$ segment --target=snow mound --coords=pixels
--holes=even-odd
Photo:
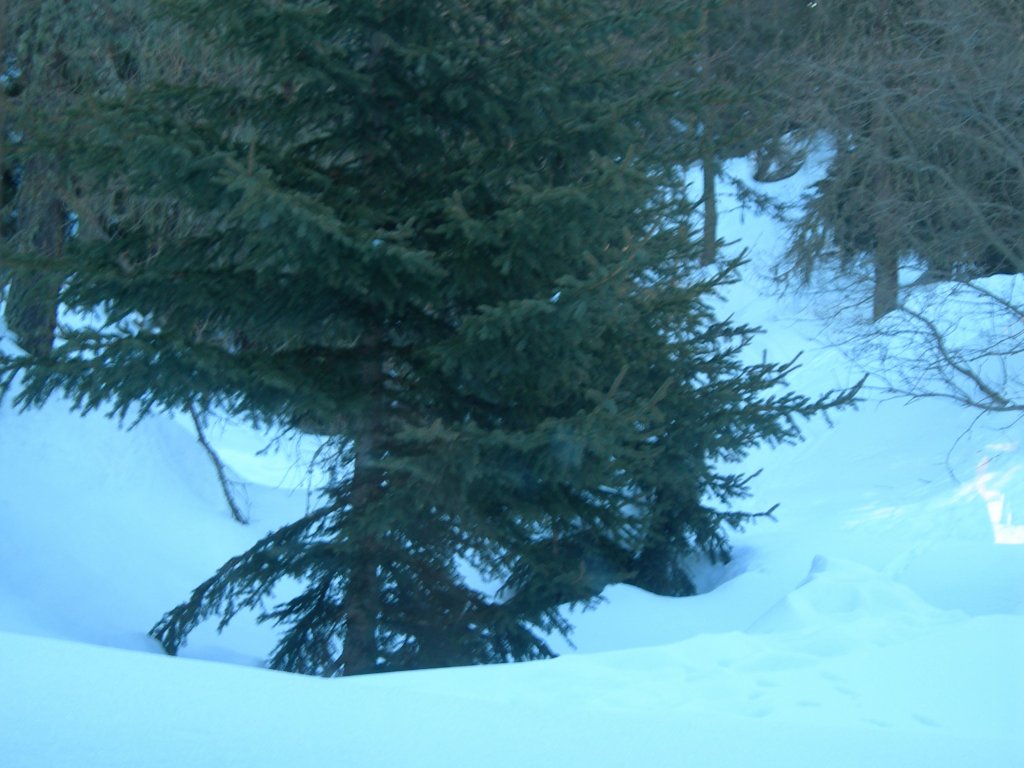
[[[797,643],[804,648],[813,648],[820,654],[839,653],[863,643],[877,645],[905,641],[961,618],[961,614],[938,609],[926,602],[910,588],[866,566],[854,562],[816,556],[804,581],[752,624],[748,631],[755,633],[800,633],[804,637]]]

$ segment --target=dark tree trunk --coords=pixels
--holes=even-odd
[[[897,154],[893,146],[891,118],[884,87],[882,88],[873,107],[870,126],[873,141],[884,160],[875,177],[874,225],[876,240],[872,257],[874,276],[872,319],[876,321],[897,308],[898,304],[899,253],[896,247],[898,225],[894,208],[901,202],[891,174]],[[889,1],[881,3],[876,24],[876,35],[884,44],[883,51],[891,51],[892,42],[887,29],[890,14]]]
[[[379,562],[384,548],[378,536],[359,531],[376,527],[365,525],[373,505],[383,493],[384,476],[380,464],[384,451],[386,405],[383,390],[384,375],[379,336],[370,340],[360,374],[363,385],[370,399],[370,405],[353,420],[354,464],[348,526],[351,531],[347,549],[350,556],[350,565],[342,608],[345,618],[345,634],[340,663],[343,676],[369,673],[375,670],[379,656],[377,638],[380,610]]]
[[[713,121],[706,112],[701,119],[701,129],[700,148],[703,179],[703,246],[701,252],[700,263],[706,266],[714,263],[717,253],[717,225],[716,178],[718,169],[715,154]],[[712,79],[711,73],[712,63],[708,7],[703,7],[699,34],[701,38],[700,59],[700,81],[706,94],[711,93]],[[710,111],[713,107],[707,104],[704,108]]]
[[[873,253],[874,278],[872,319],[877,320],[898,307],[898,270],[899,264],[898,257],[890,245],[881,240]]]
[[[705,144],[702,160],[703,178],[703,206],[704,210],[703,233],[703,246],[701,254],[701,265],[709,265],[715,262],[717,251],[717,220],[716,187],[717,165],[708,139]]]
[[[63,203],[56,198],[52,198],[37,211],[18,211],[35,231],[31,239],[33,260],[39,262],[40,268],[16,272],[10,280],[4,316],[7,326],[23,349],[33,355],[46,355],[52,350],[56,327],[58,304],[62,276],[56,264],[62,254],[66,228],[67,213]]]
[[[361,541],[359,562],[355,563],[350,573],[342,606],[345,616],[345,634],[340,663],[344,677],[375,672],[378,657],[377,632],[380,587],[372,542]]]

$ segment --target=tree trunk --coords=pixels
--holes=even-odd
[[[888,313],[896,309],[898,305],[898,257],[891,246],[884,241],[880,241],[873,254],[874,279],[872,320],[876,321]]]
[[[715,262],[717,253],[717,220],[716,187],[717,166],[711,148],[711,143],[709,139],[704,139],[705,150],[702,154],[703,184],[703,206],[704,210],[703,233],[703,246],[701,254],[701,265],[709,265]]]
[[[374,672],[378,659],[377,634],[380,588],[372,541],[361,540],[358,544],[360,556],[350,572],[342,607],[345,615],[345,634],[340,662],[343,677]]]
[[[383,493],[384,474],[379,464],[383,456],[386,407],[383,388],[384,374],[380,350],[381,334],[369,340],[360,375],[369,404],[353,421],[354,464],[348,526],[350,530],[348,548],[350,566],[342,607],[345,618],[345,636],[340,662],[343,677],[373,672],[377,665],[378,655],[377,634],[380,611],[380,587],[378,569],[384,548],[378,536],[365,532],[367,519],[373,504]]]
[[[700,263],[706,266],[714,263],[717,253],[717,219],[716,188],[717,164],[715,154],[713,121],[709,114],[713,107],[705,104],[705,114],[701,115],[701,129],[700,146],[703,181],[703,193],[702,198],[704,215],[703,228],[703,245],[701,253]],[[712,61],[710,44],[709,9],[705,6],[702,11],[701,24],[699,32],[701,40],[700,57],[700,81],[706,97],[710,94],[712,82],[711,73]]]
[[[874,104],[870,125],[870,133],[876,148],[883,160],[875,175],[874,217],[876,242],[872,257],[874,274],[872,321],[876,321],[898,307],[898,291],[899,253],[895,245],[898,241],[895,207],[899,204],[898,190],[894,188],[892,173],[896,165],[893,144],[890,110],[886,102],[886,87],[882,83]],[[890,12],[889,1],[885,0],[880,6],[875,28],[877,39],[882,41],[882,53],[892,56],[892,40],[888,33],[888,24]]]
[[[28,220],[28,225],[34,229],[31,238],[33,260],[38,261],[40,268],[16,272],[10,281],[4,317],[7,325],[21,347],[32,355],[48,355],[53,348],[62,275],[54,270],[55,262],[60,259],[63,249],[67,214],[63,204],[58,198],[51,198],[36,211],[19,210],[19,214]]]

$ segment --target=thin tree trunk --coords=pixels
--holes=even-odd
[[[702,158],[703,180],[703,206],[704,210],[703,233],[703,246],[701,256],[701,265],[709,265],[715,262],[717,253],[717,225],[716,184],[717,166],[710,147],[711,141],[706,138],[704,142],[705,150]]]
[[[704,215],[703,226],[703,244],[700,261],[705,266],[714,263],[717,253],[717,220],[716,187],[717,166],[712,125],[714,121],[708,113],[713,107],[705,104],[706,113],[701,115],[702,133],[700,139],[700,146],[703,181],[703,194],[702,198]],[[711,93],[711,74],[712,60],[710,44],[709,9],[705,6],[702,11],[700,34],[701,41],[700,56],[700,80],[706,95]]]
[[[877,320],[897,308],[898,304],[898,270],[899,264],[897,255],[889,244],[880,241],[873,254],[874,271],[873,306],[872,320]]]
[[[11,271],[4,318],[20,347],[31,354],[41,356],[51,353],[54,341],[59,294],[64,275],[56,271],[55,263],[61,258],[66,233],[67,210],[56,182],[61,158],[42,159],[35,157],[26,161],[16,193],[17,230],[14,235],[16,253],[31,257],[32,269],[19,268]],[[66,58],[58,42],[48,54],[25,53],[17,59],[16,65],[21,71],[21,78],[39,93],[54,85],[53,81]],[[0,68],[8,68],[6,57],[12,53],[5,45],[0,51]],[[13,20],[10,14],[4,13],[0,23],[6,24]],[[0,122],[0,131],[7,131],[10,127]],[[27,95],[23,92],[18,98],[24,104]],[[7,10],[19,15],[19,9],[13,7]],[[20,13],[31,13],[29,7],[20,9]],[[9,44],[13,47],[18,44],[15,39]],[[0,101],[7,101],[6,93]]]
[[[360,556],[350,572],[342,607],[345,615],[345,634],[340,664],[343,676],[349,676],[370,673],[376,669],[378,656],[377,631],[379,608],[379,580],[372,541],[363,540],[358,543]]]
[[[898,204],[898,191],[893,188],[892,170],[894,166],[891,131],[893,127],[886,121],[890,112],[885,101],[887,94],[885,84],[881,82],[871,117],[870,135],[877,152],[881,154],[882,162],[876,172],[874,182],[874,212],[875,246],[872,256],[874,276],[872,320],[876,321],[898,307],[898,290],[899,254],[894,246],[897,241],[894,207]],[[875,26],[876,38],[880,41],[882,53],[892,55],[892,41],[888,32],[890,10],[888,0],[881,3]]]
[[[49,355],[54,343],[60,287],[63,278],[54,265],[61,257],[65,237],[66,211],[62,201],[51,196],[35,210],[30,210],[33,203],[29,202],[22,208],[19,204],[19,213],[34,231],[31,238],[32,258],[40,268],[15,272],[11,279],[5,309],[5,321],[21,347],[32,355]]]
[[[377,633],[380,610],[380,583],[378,569],[384,548],[378,537],[361,531],[374,503],[382,495],[384,477],[380,464],[384,451],[384,419],[386,408],[383,389],[384,375],[380,352],[380,335],[369,341],[360,376],[371,405],[353,421],[354,459],[349,527],[354,530],[348,548],[350,564],[342,609],[345,619],[345,634],[340,663],[344,677],[373,672],[377,665],[378,654]]]

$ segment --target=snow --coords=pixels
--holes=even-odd
[[[60,400],[28,414],[0,406],[0,766],[37,767],[353,765],[358,766],[546,765],[575,766],[691,765],[736,766],[1024,766],[1024,519],[1021,426],[1009,417],[984,418],[945,400],[896,401],[871,388],[860,408],[807,424],[805,442],[751,455],[743,469],[764,469],[744,506],[757,510],[781,501],[776,522],[763,521],[734,536],[735,559],[727,565],[693,564],[701,595],[671,600],[625,586],[610,587],[597,610],[573,613],[575,649],[553,638],[563,656],[552,661],[323,680],[267,671],[259,663],[274,642],[272,629],[240,621],[221,634],[204,625],[177,659],[164,656],[145,631],[226,560],[304,509],[308,445],[288,444],[259,457],[268,439],[239,426],[209,429],[248,497],[251,525],[231,521],[211,466],[182,418],[154,415],[127,432],[100,415],[74,416]],[[724,236],[753,256],[741,283],[723,292],[726,311],[767,328],[748,353],[782,360],[805,350],[793,384],[812,394],[859,379],[844,350],[828,346],[826,326],[799,299],[777,298],[762,275],[783,241],[773,224],[748,211],[723,211]]]

